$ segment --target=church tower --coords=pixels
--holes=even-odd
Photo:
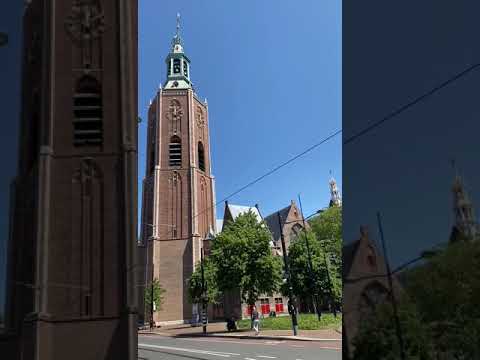
[[[337,184],[334,178],[332,176],[329,182],[329,183],[331,198],[330,200],[329,207],[337,206],[337,207],[342,205],[342,203],[340,195],[338,189]]]
[[[9,320],[12,332],[18,337],[19,353],[24,360],[95,359],[137,359],[137,295],[135,288],[134,262],[136,257],[137,179],[137,0],[25,0],[24,24],[23,75],[20,154],[17,176],[12,187],[13,208],[9,257],[8,302],[12,316]]]
[[[162,309],[154,312],[154,321],[158,323],[179,322],[190,322],[195,308],[188,302],[187,281],[196,265],[200,260],[203,243],[209,232],[215,229],[214,186],[214,178],[211,173],[208,113],[207,102],[199,99],[193,88],[191,80],[190,61],[184,51],[178,14],[177,19],[177,31],[172,41],[170,53],[166,56],[166,79],[163,88],[159,88],[148,110],[148,128],[146,173],[143,186],[142,227],[142,243],[146,248],[146,285],[151,284],[152,279],[158,279],[165,291]],[[145,320],[149,321],[151,309],[146,308]]]
[[[473,205],[465,188],[463,181],[456,168],[454,162],[453,165],[456,173],[452,188],[453,198],[454,224],[450,240],[453,242],[461,240],[475,240],[480,233],[478,223],[476,219]]]

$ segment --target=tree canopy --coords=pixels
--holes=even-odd
[[[460,242],[451,245],[444,251],[424,264],[405,273],[405,295],[399,300],[400,318],[409,359],[435,359],[439,358],[458,359],[473,359],[480,358],[480,311],[477,305],[480,300],[480,242]],[[381,358],[388,359],[398,355],[398,344],[391,312],[385,310],[385,306],[376,310],[374,314],[360,330],[355,340],[356,346],[356,359]],[[377,344],[375,351],[371,346]],[[378,344],[383,344],[380,349]]]
[[[293,292],[297,296],[304,299],[308,299],[315,291],[325,302],[332,294],[332,299],[337,305],[341,303],[342,290],[341,273],[342,221],[340,207],[331,207],[309,221],[311,229],[310,231],[300,233],[291,243],[288,250]],[[312,265],[311,276],[308,261],[307,239],[310,252]],[[286,294],[286,285],[281,291]]]
[[[282,280],[282,264],[280,258],[273,255],[270,244],[271,234],[264,223],[259,223],[253,212],[249,212],[238,216],[234,221],[227,224],[224,229],[212,242],[210,259],[215,277],[215,282],[219,291],[239,290],[243,301],[253,305],[261,294],[271,294],[278,290]]]
[[[162,306],[164,301],[164,295],[166,291],[161,285],[158,279],[154,278],[152,283],[153,289],[153,300],[155,307],[155,311],[157,311],[162,310]],[[148,285],[145,289],[145,302],[148,307],[150,307],[152,303],[151,304],[152,292],[152,287]]]
[[[209,303],[217,303],[220,293],[216,279],[217,274],[216,273],[217,269],[211,258],[208,257],[204,259],[204,277],[206,289],[206,301]],[[194,271],[189,280],[189,284],[188,291],[189,298],[192,303],[200,303],[202,300],[203,292],[202,283],[201,264],[199,263],[196,267]]]

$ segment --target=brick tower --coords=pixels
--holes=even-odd
[[[144,284],[148,287],[153,278],[158,280],[166,291],[162,310],[154,312],[154,321],[163,323],[170,322],[191,322],[196,307],[189,303],[187,295],[187,280],[200,259],[203,242],[209,232],[215,230],[214,181],[211,170],[207,103],[198,98],[192,86],[190,75],[190,61],[184,52],[179,30],[179,16],[177,16],[177,31],[172,41],[171,50],[166,59],[167,78],[163,88],[159,89],[151,103],[148,113],[148,132],[146,173],[143,186],[142,227],[142,243],[146,248],[146,268]],[[145,320],[150,319],[150,309],[145,307]],[[141,287],[140,296],[145,291]]]
[[[53,360],[62,359],[137,359],[137,305],[133,267],[136,256],[137,156],[137,0],[32,0],[26,2],[24,18],[24,43],[22,109],[18,174],[12,187],[13,198],[12,227],[9,249],[8,297],[9,325],[16,337],[21,359]]]

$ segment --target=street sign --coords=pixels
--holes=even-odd
[[[6,33],[0,32],[0,47],[6,45],[8,42],[8,35]]]

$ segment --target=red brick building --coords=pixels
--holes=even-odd
[[[177,21],[177,33],[172,41],[171,51],[166,58],[166,70],[167,78],[163,88],[159,88],[148,110],[148,130],[146,172],[143,184],[141,237],[140,245],[144,246],[142,258],[144,282],[139,286],[140,304],[146,312],[145,320],[150,319],[150,309],[145,309],[143,298],[145,286],[151,284],[152,278],[158,279],[166,291],[162,309],[154,314],[155,323],[177,323],[190,322],[195,312],[194,306],[188,301],[187,281],[200,259],[203,241],[209,232],[215,231],[214,178],[211,172],[208,109],[206,101],[200,100],[192,85],[190,70],[190,61],[184,51]]]

